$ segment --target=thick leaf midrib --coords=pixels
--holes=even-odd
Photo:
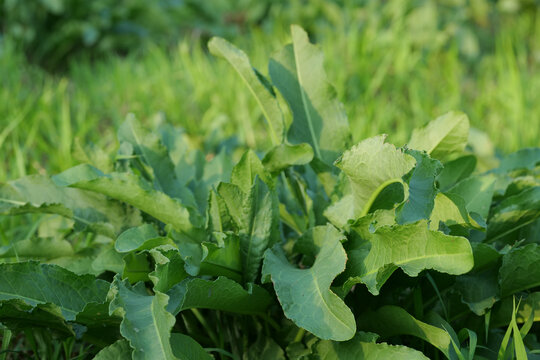
[[[235,62],[230,62],[231,64],[240,76],[253,96],[256,100],[263,114],[266,118],[269,125],[271,132],[270,130],[271,139],[274,145],[278,145],[280,142],[276,135],[276,130],[274,129],[273,122],[269,114],[266,110],[266,107],[262,103],[252,87],[247,80],[243,74],[239,69]]]
[[[305,92],[303,88],[304,84],[303,83],[303,78],[300,70],[299,63],[299,56],[297,53],[297,45],[295,44],[293,38],[293,53],[295,61],[295,66],[297,74],[300,94],[302,99],[302,104],[308,121],[308,126],[313,143],[313,146],[318,158],[321,158],[321,154],[320,152],[319,145],[316,138],[312,122],[311,114],[308,110],[307,105],[307,101]]]
[[[159,342],[161,351],[163,354],[163,359],[167,359],[165,348],[162,338],[158,335],[157,337]],[[156,332],[156,334],[160,334],[159,328],[157,323],[156,321],[156,317],[154,313],[154,311],[152,311],[152,322]],[[153,299],[152,301],[152,310],[154,310],[154,306],[155,306]]]
[[[326,301],[326,298],[324,297],[316,277],[313,271],[310,268],[309,272],[313,280],[313,282],[320,298],[322,299],[325,306],[328,310],[333,316],[336,319],[347,329],[351,329],[348,325],[341,320],[332,310],[331,308]],[[329,288],[328,290],[330,293],[335,295]]]

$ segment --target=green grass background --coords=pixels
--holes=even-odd
[[[390,141],[400,145],[406,142],[412,129],[449,110],[461,110],[468,114],[474,126],[487,133],[502,153],[523,147],[540,145],[540,42],[539,8],[498,18],[495,26],[487,26],[480,9],[476,15],[474,3],[446,14],[431,0],[411,9],[404,1],[383,2],[368,2],[366,6],[337,7],[326,1],[323,18],[304,24],[301,17],[276,21],[270,26],[249,29],[228,39],[245,50],[261,73],[267,73],[268,58],[289,40],[288,21],[295,21],[305,26],[324,52],[327,75],[345,106],[356,141],[380,133],[388,133]],[[63,73],[49,73],[28,62],[14,41],[4,37],[0,50],[0,182],[35,173],[56,173],[77,163],[80,157],[72,150],[92,146],[107,152],[115,148],[115,129],[129,112],[147,124],[160,117],[185,128],[195,141],[210,142],[234,135],[240,143],[253,148],[263,149],[269,146],[262,116],[248,90],[225,61],[211,57],[206,50],[206,40],[193,35],[184,37],[174,46],[147,45],[125,56],[111,55],[92,61],[81,56],[73,61]]]

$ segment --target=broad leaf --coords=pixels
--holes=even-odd
[[[427,360],[428,358],[418,351],[414,349],[403,346],[390,345],[385,343],[379,343],[362,341],[361,337],[357,335],[351,340],[344,342],[321,341],[316,344],[316,352],[319,360],[355,360],[359,359],[368,360],[391,359]]]
[[[153,190],[150,185],[140,178],[133,174],[127,173],[114,173],[107,175],[95,168],[89,165],[79,165],[53,177],[54,182],[61,186],[68,186],[87,190],[103,194],[115,199],[125,202],[145,212],[166,224],[170,224],[180,231],[190,232],[195,227],[200,224],[200,220],[196,218],[190,217],[188,210],[177,201],[158,191]]]
[[[102,349],[92,360],[112,360],[127,359],[131,358],[132,350],[130,346],[128,341],[123,339],[118,341]]]
[[[0,264],[0,300],[20,299],[32,306],[40,304],[54,304],[60,308],[62,316],[68,321],[74,320],[77,314],[82,311],[87,304],[93,302],[100,303],[105,301],[109,285],[106,281],[100,280],[91,275],[77,275],[56,265],[40,264],[34,261],[8,264]]]
[[[414,157],[404,153],[391,144],[384,143],[386,137],[381,135],[366,139],[345,152],[336,162],[336,166],[342,170],[350,181],[351,192],[335,203],[326,210],[325,215],[331,222],[340,227],[344,227],[348,219],[356,219],[366,214],[381,191],[390,184],[401,181],[402,177],[412,169],[415,163]]]
[[[517,292],[540,286],[540,246],[537,244],[527,244],[527,245],[513,249],[503,256],[502,263],[499,273],[499,283],[502,295],[505,296],[513,294]]]
[[[540,217],[540,186],[536,186],[527,189],[514,196],[507,197],[491,210],[491,216],[488,220],[487,241],[493,242],[513,232],[518,229],[531,223]]]
[[[288,45],[271,59],[269,65],[269,72],[273,83],[278,89],[289,105],[293,114],[293,121],[288,133],[288,139],[292,144],[307,143],[312,146],[315,156],[330,165],[348,145],[350,141],[349,125],[342,104],[337,100],[335,90],[328,84],[323,67],[323,56],[321,51],[309,42],[308,35],[301,27],[294,25],[291,27],[292,37],[292,44]]]
[[[417,276],[423,269],[431,269],[455,275],[466,273],[473,267],[473,254],[469,242],[466,238],[455,236],[449,236],[437,231],[428,230],[427,222],[423,220],[413,224],[403,225],[387,225],[381,224],[373,230],[373,225],[379,223],[380,213],[375,213],[359,220],[352,228],[357,235],[352,238],[347,245],[349,260],[346,275],[349,279],[344,288],[349,289],[354,283],[364,283],[372,294],[377,295],[381,287],[395,270],[399,267],[409,276]]]
[[[123,318],[120,328],[121,333],[129,342],[133,350],[133,359],[167,359],[165,360],[178,359],[173,354],[170,342],[171,330],[175,322],[175,317],[165,309],[168,303],[169,297],[163,293],[157,292],[153,296],[148,293],[143,283],[139,283],[132,287],[126,280],[122,281],[119,276],[116,276],[112,285],[114,297],[110,304],[109,313],[120,313]]]
[[[406,153],[413,156],[416,159],[417,163],[412,172],[407,180],[409,188],[409,195],[406,201],[396,208],[396,221],[400,224],[411,223],[423,219],[429,219],[434,206],[435,197],[438,191],[435,185],[435,180],[442,169],[442,165],[438,160],[432,159],[425,153],[413,150],[407,150]]]
[[[363,330],[378,333],[382,338],[387,338],[398,335],[409,335],[417,337],[431,344],[440,350],[449,358],[451,343],[450,335],[442,329],[418,320],[412,316],[405,310],[397,306],[383,306],[377,310],[361,314],[358,318],[359,322],[358,327]]]
[[[477,158],[473,155],[465,155],[454,160],[450,161],[444,165],[444,167],[438,176],[437,181],[441,190],[442,191],[446,191],[455,184],[471,175],[475,168],[477,163]]]
[[[256,285],[252,285],[246,290],[238,283],[225,277],[220,277],[213,281],[197,278],[189,278],[184,280],[171,288],[167,293],[171,297],[167,308],[169,312],[175,315],[184,310],[192,308],[211,309],[243,314],[263,314],[272,301],[271,297],[266,290]]]
[[[507,172],[519,169],[534,169],[535,166],[540,163],[540,148],[524,148],[526,149],[521,149],[504,157],[501,162],[499,168],[495,171],[500,172]]]
[[[467,144],[469,129],[469,121],[466,115],[460,112],[449,112],[428,123],[425,127],[419,129],[415,129],[407,146],[412,149],[426,151],[431,157],[442,161],[446,161],[462,152]]]
[[[173,352],[176,357],[181,360],[210,360],[215,359],[205,351],[195,340],[188,336],[183,334],[177,333],[172,333],[170,340]]]
[[[307,330],[322,339],[329,339],[339,341],[347,340],[353,337],[356,330],[356,326],[354,316],[351,311],[339,297],[329,289],[335,277],[344,270],[347,256],[340,242],[340,237],[329,237],[325,239],[312,267],[308,269],[300,269],[291,265],[278,245],[266,251],[263,269],[263,281],[271,280],[286,317],[290,319],[297,325]]]
[[[260,75],[251,65],[247,56],[244,52],[222,38],[214,37],[208,42],[208,48],[213,55],[222,57],[230,63],[244,82],[256,100],[268,123],[270,137],[274,146],[283,142],[284,132],[284,119],[277,100],[271,89],[261,82]]]
[[[152,225],[148,224],[145,224],[138,227],[132,228],[125,231],[119,235],[115,243],[115,249],[120,253],[124,253],[132,251],[138,251],[150,249],[157,246],[164,245],[170,245],[174,246],[175,244],[170,238],[164,237],[159,237],[158,233]]]
[[[478,176],[474,176],[461,181],[447,191],[447,193],[459,195],[465,202],[465,206],[468,212],[474,212],[480,215],[483,219],[487,219],[492,200],[496,182],[496,177],[488,174],[486,175]]]
[[[301,165],[308,164],[312,160],[314,155],[312,147],[306,143],[302,143],[297,145],[281,144],[271,149],[265,156],[263,160],[263,164],[267,170],[273,173],[277,173],[285,169],[294,165]]]

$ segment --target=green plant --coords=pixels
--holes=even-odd
[[[351,147],[352,139],[346,115],[323,71],[322,54],[300,27],[292,26],[292,41],[269,61],[270,80],[253,68],[244,53],[223,39],[215,38],[208,44],[211,52],[227,60],[250,90],[265,117],[272,146],[259,157],[253,150],[245,151],[226,139],[201,152],[187,133],[162,121],[149,133],[130,115],[118,130],[119,150],[110,158],[88,151],[87,162],[54,176],[32,175],[0,185],[0,210],[1,214],[45,213],[23,240],[9,243],[0,250],[0,322],[13,333],[25,331],[29,343],[41,357],[53,356],[52,344],[40,351],[40,345],[60,341],[68,357],[74,340],[84,354],[100,359],[130,357],[141,359],[253,358],[276,359],[436,358],[496,358],[499,347],[502,358],[514,350],[518,359],[539,349],[534,321],[540,319],[540,246],[540,148],[527,148],[498,159],[482,150],[477,132],[469,134],[469,119],[462,113],[452,111],[413,131],[408,143],[400,148],[386,142],[384,135],[368,138]]]

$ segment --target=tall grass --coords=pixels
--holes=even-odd
[[[325,24],[310,26],[313,37],[324,49],[329,82],[333,83],[346,108],[356,141],[380,132],[393,133],[391,140],[399,144],[406,142],[411,129],[451,109],[460,109],[468,114],[474,126],[488,133],[498,147],[506,152],[525,146],[540,145],[540,87],[539,50],[540,27],[536,19],[540,11],[502,18],[496,29],[483,41],[487,29],[467,27],[458,21],[444,21],[448,16],[430,2],[413,9],[401,1],[389,1],[382,5],[372,1],[362,8],[333,9]],[[72,62],[69,71],[61,75],[51,75],[28,64],[7,38],[2,42],[0,60],[0,153],[0,181],[33,173],[57,172],[74,164],[72,149],[76,143],[94,143],[99,147],[109,148],[115,146],[113,130],[130,111],[144,122],[152,121],[159,113],[173,123],[181,125],[203,146],[211,148],[215,137],[231,136],[250,147],[266,148],[268,144],[260,112],[248,91],[225,63],[208,55],[204,43],[187,37],[171,49],[151,47],[124,57],[112,56],[95,62],[83,59]],[[288,38],[288,26],[277,21],[273,26],[253,30],[233,42],[243,47],[260,71],[266,73],[266,64],[262,60],[280,48]]]

